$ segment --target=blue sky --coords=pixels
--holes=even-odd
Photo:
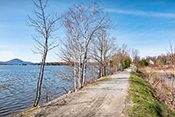
[[[175,44],[175,0],[96,0],[98,1],[98,5],[108,11],[113,25],[115,26],[110,31],[111,36],[117,38],[117,44],[120,45],[123,43],[127,44],[129,48],[134,48],[139,50],[139,55],[143,57],[146,56],[158,55],[164,53],[166,53],[169,48],[169,42],[170,40],[174,46]],[[34,7],[32,1],[33,0],[0,0],[0,61],[5,61],[14,58],[20,58],[24,60],[36,62],[40,62],[40,55],[35,55],[32,51],[34,42],[31,35],[35,34],[33,28],[29,27],[26,22],[28,18],[32,13]],[[70,7],[74,4],[80,3],[93,4],[95,0],[53,0],[49,0],[49,4],[48,8],[49,12],[54,12],[59,14],[63,14]],[[48,61],[56,61],[59,59],[55,53],[58,49],[56,49],[49,53]],[[64,38],[64,32],[61,27],[58,32],[58,36],[62,39]]]

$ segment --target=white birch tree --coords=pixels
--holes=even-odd
[[[41,55],[41,59],[40,68],[38,79],[37,88],[35,99],[33,105],[34,107],[38,106],[41,96],[42,84],[44,76],[45,66],[46,60],[48,53],[48,51],[56,47],[57,45],[52,41],[50,40],[53,38],[53,34],[56,30],[56,25],[57,21],[61,18],[56,17],[52,17],[51,15],[47,13],[46,9],[47,5],[47,0],[37,0],[33,1],[33,2],[35,6],[34,15],[35,16],[29,17],[29,25],[33,27],[34,28],[36,32],[36,36],[34,36],[35,43],[35,47],[36,49],[35,53],[37,53]]]
[[[73,7],[69,9],[64,18],[64,25],[67,33],[67,41],[65,45],[68,49],[64,52],[66,56],[69,56],[70,61],[76,63],[77,70],[78,84],[78,88],[82,88],[84,84],[86,75],[87,67],[87,63],[89,59],[89,53],[91,46],[92,42],[96,37],[98,32],[101,30],[108,28],[109,24],[109,20],[107,16],[103,11],[103,10],[94,5],[93,7],[89,7],[82,5],[74,5]]]

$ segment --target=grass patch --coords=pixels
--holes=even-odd
[[[130,82],[130,90],[129,92],[132,103],[132,105],[133,106],[129,107],[129,116],[132,117],[175,117],[175,113],[171,110],[167,108],[167,107],[157,100],[154,94],[155,94],[154,90],[153,89],[149,83],[143,78],[145,76],[141,73],[137,73],[133,72],[131,73]]]

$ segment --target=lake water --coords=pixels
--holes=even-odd
[[[0,117],[3,116],[8,116],[15,113],[22,111],[22,110],[32,106],[36,90],[37,79],[39,68],[39,66],[35,65],[19,66],[21,65],[15,66],[17,65],[0,65]],[[45,75],[46,73],[44,80],[43,80],[42,101],[40,102],[44,103],[45,101],[45,94],[46,86],[49,92],[49,100],[51,100],[59,96],[64,94],[66,92],[64,89],[70,90],[73,86],[73,81],[68,80],[60,77],[58,74],[72,73],[72,68],[67,66],[46,66]]]

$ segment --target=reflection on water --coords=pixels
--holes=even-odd
[[[36,89],[37,77],[39,69],[39,66],[28,65],[26,66],[6,65],[0,65],[0,117],[3,116],[7,116],[15,113],[32,106],[33,101],[35,94]],[[45,73],[45,77],[43,81],[42,100],[41,102],[45,102],[45,91],[47,87],[49,91],[49,98],[50,100],[59,96],[65,93],[65,90],[61,87],[63,87],[69,90],[69,89],[73,87],[73,82],[64,79],[57,76],[58,72],[63,71],[66,73],[70,73],[72,69],[70,67],[66,66],[47,66],[46,69]]]

